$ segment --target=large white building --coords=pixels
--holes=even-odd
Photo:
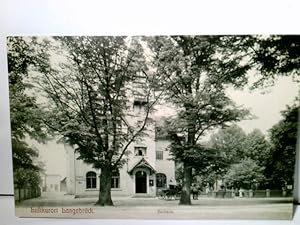
[[[147,125],[147,134],[140,139],[130,144],[126,158],[126,164],[118,171],[113,171],[113,176],[111,182],[111,190],[112,196],[156,196],[159,190],[176,184],[175,177],[175,164],[173,160],[170,160],[170,155],[167,149],[169,143],[165,137],[158,135],[155,123]],[[90,165],[85,164],[82,160],[77,160],[78,156],[72,147],[65,145],[67,156],[67,193],[80,197],[81,196],[98,195],[100,184],[100,170],[96,170]],[[134,97],[130,101],[129,113],[131,116],[127,119],[129,123],[134,124],[142,123],[145,116],[143,91],[138,91],[143,89],[143,82],[135,82],[132,95]]]
[[[134,154],[130,154],[127,159],[127,163],[118,171],[114,171],[111,183],[112,187],[111,191],[113,196],[156,196],[157,192],[161,189],[169,187],[169,185],[175,185],[175,163],[170,158],[169,152],[165,149],[168,145],[168,141],[161,139],[152,140],[147,138],[148,139],[138,144],[136,143],[132,144],[130,151]],[[86,164],[81,160],[76,159],[78,156],[71,147],[66,145],[67,157],[68,164],[67,171],[67,194],[73,194],[78,197],[87,196],[98,195],[101,180],[100,179],[100,175],[101,171],[93,169],[91,165]]]

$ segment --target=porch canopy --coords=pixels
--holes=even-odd
[[[130,175],[134,175],[133,174],[134,169],[141,168],[148,168],[150,171],[150,175],[156,173],[156,170],[147,162],[145,158],[143,158],[135,164],[128,172]]]

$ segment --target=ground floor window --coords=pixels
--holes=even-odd
[[[111,184],[111,188],[120,188],[120,175],[118,169],[117,171],[113,171],[112,174]]]
[[[87,173],[86,176],[86,189],[91,189],[96,188],[96,173],[91,171]]]
[[[166,187],[167,183],[166,182],[166,175],[162,173],[157,173],[156,176],[156,186],[160,188]]]

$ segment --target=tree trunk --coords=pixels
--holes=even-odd
[[[22,201],[21,196],[21,188],[18,188],[19,200],[20,203]]]
[[[180,201],[179,202],[180,205],[191,205],[191,200],[190,196],[191,194],[192,174],[192,168],[188,162],[191,160],[193,160],[188,157],[184,159],[183,167],[184,173],[183,184]],[[195,122],[196,122],[193,117],[192,109],[194,108],[193,105],[189,104],[185,104],[186,113],[187,113],[188,134],[188,138],[187,143],[189,148],[193,148],[195,145]],[[191,88],[187,91],[192,94]]]
[[[181,195],[179,203],[181,205],[191,205],[191,197],[190,199],[191,192],[192,174],[192,168],[185,163],[184,164],[184,169],[183,167],[184,172],[183,176],[184,176],[183,180],[183,184],[181,192]]]
[[[101,169],[100,182],[99,198],[95,205],[99,205],[103,206],[107,205],[109,206],[113,205],[113,203],[111,197],[111,184],[112,172],[109,167],[107,167]]]

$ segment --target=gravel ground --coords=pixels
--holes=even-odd
[[[147,198],[113,197],[114,206],[109,206],[103,207],[94,205],[98,198],[74,198],[74,196],[68,195],[48,193],[44,193],[41,197],[34,199],[24,201],[20,203],[16,203],[16,215],[22,217],[61,217],[119,219],[291,219],[293,211],[292,198],[245,198],[223,199],[201,197],[197,200],[192,200],[192,206],[187,206],[178,205],[179,200],[166,200],[155,198]],[[52,213],[43,211],[41,209],[54,209]],[[41,210],[38,213],[30,208]]]

